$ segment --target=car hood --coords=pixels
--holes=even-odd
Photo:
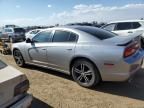
[[[117,45],[129,43],[131,41],[133,41],[138,37],[142,35],[138,33],[133,35],[127,36],[115,36],[115,37],[103,40],[104,42],[113,44]]]
[[[7,67],[0,69],[0,108],[1,108],[1,106],[7,103],[13,99],[14,97],[14,89],[17,84],[18,86],[18,84],[26,79],[26,76],[22,73],[14,68],[10,66],[7,66]]]

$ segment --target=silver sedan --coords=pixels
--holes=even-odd
[[[13,45],[13,55],[16,62],[18,66],[25,66],[25,64],[30,64],[59,71],[59,72],[63,72],[67,74],[72,75],[73,79],[80,85],[84,87],[91,87],[97,85],[101,81],[123,81],[127,80],[136,72],[141,68],[143,55],[143,51],[140,44],[140,36],[119,37],[113,33],[97,28],[93,27],[83,26],[68,26],[64,27],[57,27],[44,30],[34,36],[30,36],[25,42],[17,43]]]

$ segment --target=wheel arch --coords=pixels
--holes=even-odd
[[[17,48],[13,48],[12,53],[13,54],[15,50],[17,50],[21,51]]]
[[[102,80],[101,74],[96,64],[97,63],[95,63],[90,59],[87,57],[82,56],[78,56],[73,58],[72,59],[70,63],[69,68],[70,74],[72,74],[71,71],[73,63],[77,60],[79,60],[83,59],[88,61],[92,63],[98,71],[100,77]]]
[[[12,51],[12,53],[13,55],[15,50],[19,50],[25,62],[25,59],[22,52],[19,48],[14,48]]]

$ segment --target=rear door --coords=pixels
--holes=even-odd
[[[132,34],[133,34],[133,26],[131,22],[120,22],[119,24],[118,22],[115,28],[112,32],[113,32],[119,35],[120,36],[128,36]]]
[[[133,30],[133,34],[139,34],[137,33],[142,34],[144,31],[144,30],[142,26],[139,22],[132,22]]]
[[[69,31],[60,30],[56,30],[54,33],[52,43],[47,49],[47,53],[48,51],[47,55],[49,66],[55,68],[62,70],[68,70],[69,68],[69,64],[72,57],[74,55],[75,47],[78,37],[78,35]]]

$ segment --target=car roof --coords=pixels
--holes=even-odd
[[[23,29],[25,28],[20,27],[7,27],[3,29],[20,29],[18,28]]]
[[[109,23],[115,23],[128,22],[144,22],[144,20],[123,20],[119,21],[113,21]]]
[[[79,30],[76,28],[94,28],[98,30],[101,28],[90,26],[85,26],[73,25],[69,26],[65,25],[67,26],[62,26],[50,28],[45,29],[45,30],[56,29],[70,29]]]

